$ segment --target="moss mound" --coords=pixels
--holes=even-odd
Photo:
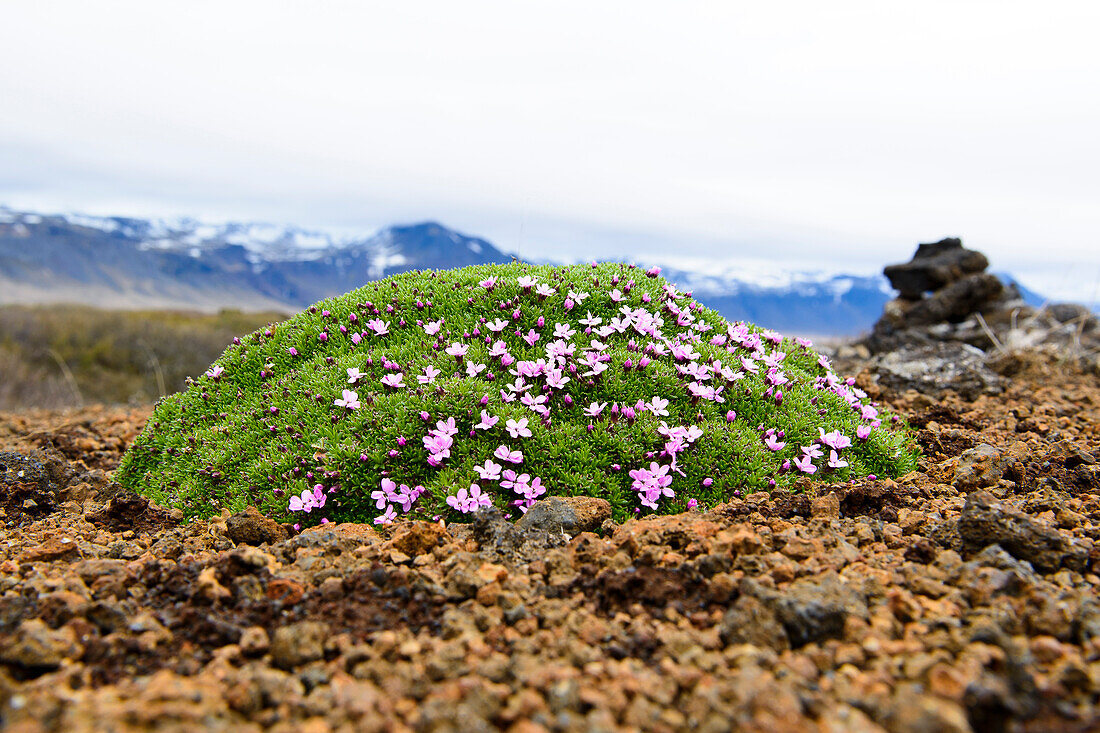
[[[255,505],[269,516],[308,525],[326,521],[388,522],[397,516],[456,519],[490,502],[516,517],[536,499],[552,495],[587,495],[608,499],[618,520],[642,512],[672,513],[717,504],[738,493],[790,485],[802,477],[834,481],[870,474],[896,476],[915,468],[917,448],[897,417],[886,416],[802,340],[723,319],[651,272],[620,264],[562,267],[517,264],[401,274],[318,304],[291,319],[235,340],[218,361],[183,392],[163,399],[115,476],[121,484],[196,517]]]

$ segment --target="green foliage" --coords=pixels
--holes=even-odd
[[[590,495],[609,499],[619,520],[641,511],[682,512],[690,499],[709,507],[739,492],[789,486],[806,474],[792,465],[802,446],[823,448],[823,456],[812,461],[815,479],[838,481],[870,473],[897,476],[915,468],[917,451],[905,426],[865,405],[864,396],[839,379],[809,346],[745,324],[730,324],[654,276],[621,264],[556,268],[517,263],[440,272],[426,271],[398,275],[320,303],[293,318],[236,340],[208,371],[183,392],[163,399],[116,474],[118,482],[199,517],[253,504],[272,517],[309,524],[321,521],[385,521],[408,505],[411,517],[459,519],[477,489],[514,516],[538,494],[531,486],[537,476],[548,495]],[[448,454],[431,466],[425,436],[450,418],[455,424]],[[517,369],[546,358],[570,381],[551,389],[545,370],[516,387]],[[474,471],[488,460],[529,477],[513,490]],[[832,468],[824,433],[851,439]],[[548,397],[546,420],[518,398],[524,394]],[[499,445],[522,451],[522,463],[515,466],[493,456]],[[550,359],[547,347],[558,340],[574,348],[573,356]],[[527,419],[530,437],[510,437],[505,423]],[[304,506],[324,495],[324,505],[307,512],[288,509],[304,493]],[[515,362],[505,366],[493,345],[499,339]],[[521,286],[520,277],[534,278],[554,293]],[[446,351],[455,341],[470,348],[460,360]],[[384,387],[382,377],[402,374],[404,387]],[[441,371],[431,384],[417,382],[429,366]],[[359,405],[341,407],[345,389],[355,391]],[[784,444],[778,451],[764,445],[770,429]],[[669,401],[665,410],[640,408],[657,397]],[[555,338],[557,323],[576,331],[570,338]],[[607,403],[598,417],[584,412],[591,403]],[[498,334],[488,330],[497,318],[508,323]],[[482,411],[501,420],[482,428]],[[469,375],[466,364],[487,365],[480,374]],[[430,322],[443,322],[438,334],[426,333]],[[594,357],[606,359],[603,373],[590,363]],[[355,384],[349,384],[349,368],[363,373]],[[695,353],[666,353],[675,347],[690,347]],[[698,428],[699,435],[676,434],[677,429]],[[603,320],[585,333],[587,317]],[[531,345],[522,336],[539,335]]]

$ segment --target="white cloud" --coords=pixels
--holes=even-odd
[[[861,0],[857,2],[693,3],[204,2],[10,3],[0,28],[0,155],[0,200],[39,198],[75,208],[114,206],[290,220],[312,225],[368,226],[429,217],[493,238],[505,249],[539,248],[549,255],[676,247],[689,253],[882,263],[908,257],[917,242],[957,233],[1003,269],[1075,272],[1100,267],[1099,96],[1089,93],[1100,73],[1094,37],[1100,10],[1094,3],[928,2],[910,6]]]

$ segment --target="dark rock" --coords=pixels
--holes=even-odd
[[[12,452],[0,452],[0,508],[8,512],[13,518],[28,517],[32,519],[40,517],[53,511],[56,506],[55,486],[51,480],[48,466],[33,458]]]
[[[18,453],[6,452],[0,452],[0,485],[11,484],[29,484],[34,486],[40,491],[44,492],[49,489],[50,479],[46,466],[38,461]]]
[[[226,520],[226,535],[235,542],[251,545],[272,544],[286,539],[288,535],[287,528],[262,514],[253,506],[248,506],[245,511],[234,514]]]
[[[752,595],[742,595],[737,601],[724,615],[720,623],[719,632],[722,642],[727,645],[746,643],[782,651],[790,648],[790,641],[774,610]]]
[[[752,581],[742,583],[742,595],[752,596],[760,600],[772,611],[784,630],[792,648],[799,648],[809,643],[842,637],[846,618],[851,615],[866,619],[868,615],[867,603],[863,595],[841,581],[834,574],[818,579],[803,579],[796,581],[781,592],[770,590]]]
[[[606,500],[593,497],[578,496],[576,497],[551,497],[537,501],[528,510],[516,523],[517,528],[524,531],[537,528],[549,532],[564,532],[571,534],[597,530],[603,522],[611,517],[611,504]]]
[[[1029,562],[1039,572],[1053,572],[1064,566],[1081,571],[1088,560],[1088,552],[1055,529],[1010,509],[985,491],[977,491],[969,495],[958,522],[958,530],[964,552],[976,553],[993,544],[999,545],[1014,557]]]
[[[1069,323],[1080,324],[1086,329],[1097,328],[1097,318],[1088,307],[1079,304],[1065,303],[1047,304],[1044,309],[1046,313],[1060,323]]]
[[[157,530],[178,525],[182,519],[182,515],[177,512],[171,512],[150,503],[148,499],[128,490],[120,489],[112,497],[106,506],[98,510],[87,514],[86,519],[91,523],[104,526],[112,531],[122,531],[128,529],[139,531]]]
[[[107,634],[125,628],[127,621],[126,612],[114,601],[96,601],[90,605],[84,616],[97,627],[102,633]]]
[[[982,394],[1000,394],[1007,381],[984,364],[984,352],[974,347],[956,342],[936,342],[925,345],[907,346],[875,357],[868,366],[880,385],[901,392],[914,389],[926,394],[938,395],[950,389],[967,399],[973,399]]]
[[[472,526],[471,537],[477,542],[480,550],[495,560],[526,559],[530,561],[540,558],[547,550],[567,544],[568,540],[559,530],[548,532],[537,526],[532,526],[522,529],[517,524],[504,519],[499,510],[491,507],[476,512]]]
[[[924,293],[936,290],[955,281],[968,274],[983,272],[989,264],[987,258],[979,252],[963,248],[961,240],[957,238],[946,238],[937,242],[920,244],[910,262],[888,266],[883,270],[893,288],[897,289],[905,299],[919,299]]]
[[[987,444],[983,443],[963,452],[959,457],[955,472],[954,483],[960,490],[967,491],[994,486],[1004,475],[1007,470],[1017,463],[1027,450],[1026,444],[1019,443],[1010,450],[1001,450]]]
[[[926,326],[941,323],[959,323],[1001,293],[1004,284],[995,275],[982,273],[967,276],[948,285],[914,304],[904,313],[904,319],[907,326],[912,327]]]

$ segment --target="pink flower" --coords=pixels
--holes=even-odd
[[[856,434],[857,438],[861,440],[865,440],[871,435],[872,429],[870,425],[859,425],[856,430]]]
[[[309,514],[314,506],[314,494],[308,489],[302,491],[301,496],[292,496],[289,501],[289,505],[288,509],[291,511],[301,511]]]
[[[384,513],[373,520],[373,524],[383,525],[390,524],[397,516],[396,511],[392,505],[387,505]]]
[[[352,334],[350,338],[353,343],[357,345],[361,342],[362,338],[360,334],[357,332]]]
[[[473,426],[475,429],[484,430],[490,430],[500,419],[499,417],[493,416],[488,413],[484,409],[481,412],[481,421]]]
[[[800,459],[798,458],[793,459],[794,464],[801,472],[808,474],[813,474],[818,470],[812,463],[811,456],[807,454]]]
[[[436,432],[443,435],[452,436],[456,435],[458,431],[455,419],[454,417],[450,417],[445,421],[441,420],[436,422]]]
[[[433,459],[437,462],[432,465],[439,465],[440,462],[450,456],[450,448],[453,444],[454,440],[450,436],[433,431],[422,438],[423,445],[430,455],[429,462]]]
[[[556,289],[547,284],[539,284],[536,289],[536,294],[541,298],[546,298],[557,293]]]
[[[561,389],[570,381],[570,377],[565,377],[563,372],[559,369],[555,369],[548,373],[546,379],[546,385],[554,389]]]
[[[508,419],[506,423],[506,429],[510,436],[514,439],[522,437],[532,437],[532,431],[527,427],[529,422],[527,418],[522,418],[518,421]]]
[[[820,458],[824,455],[821,449],[816,444],[809,446],[802,446],[801,449],[804,455],[813,459]]]
[[[528,276],[522,276],[517,279],[517,284],[526,291],[530,291],[538,282],[534,277]]]
[[[486,365],[473,362],[467,362],[465,371],[468,377],[472,378],[476,376],[487,368]]]
[[[471,484],[468,490],[464,488],[459,490],[457,494],[447,498],[447,503],[455,509],[463,513],[468,513],[476,510],[481,507],[488,506],[492,503],[490,497],[482,493],[481,487],[476,484]]]
[[[508,445],[501,445],[494,451],[494,457],[507,462],[518,464],[523,461],[523,456],[521,451],[512,451]]]
[[[429,384],[434,383],[435,379],[442,371],[431,365],[429,365],[425,368],[424,375],[417,375],[417,381],[421,384]]]
[[[367,322],[367,326],[378,336],[383,336],[389,333],[388,329],[389,323],[385,322],[380,319],[372,319]]]
[[[831,468],[837,469],[849,466],[847,461],[840,458],[836,450],[830,450],[828,465]]]
[[[669,414],[667,408],[669,404],[669,400],[654,395],[648,403],[644,404],[644,408],[655,416],[668,416]]]
[[[403,375],[399,373],[390,373],[381,378],[381,383],[385,386],[393,388],[403,388],[406,386],[403,381]]]
[[[837,450],[841,450],[851,445],[851,440],[839,431],[834,431],[829,433],[825,433],[824,429],[819,426],[819,433],[821,442],[829,447]]]
[[[487,329],[495,333],[498,333],[508,326],[508,322],[498,318],[485,324]]]
[[[432,321],[424,324],[423,327],[424,332],[428,335],[436,335],[439,331],[443,324],[443,320],[438,321]]]
[[[575,335],[576,331],[567,324],[560,323],[556,323],[553,336],[558,339],[570,339]]]
[[[358,368],[348,368],[347,370],[348,384],[355,384],[357,381],[365,376]]]
[[[485,288],[486,290],[491,291],[496,287],[497,281],[497,277],[492,276],[484,280],[479,283],[481,287]]]
[[[532,346],[539,340],[540,336],[534,329],[530,329],[527,334],[522,337],[528,344]]]
[[[219,365],[214,365],[204,373],[204,375],[216,381],[220,379],[220,378],[224,372],[224,368]]]
[[[764,441],[765,446],[772,452],[777,452],[785,447],[786,443],[778,441],[774,433],[767,436]]]
[[[483,466],[475,466],[474,469],[482,480],[498,480],[501,475],[501,465],[496,463],[487,458]]]
[[[376,508],[381,509],[389,502],[396,499],[396,482],[384,477],[381,481],[381,488],[372,492],[370,497],[376,501]]]
[[[360,408],[361,404],[355,391],[344,389],[346,390],[342,390],[342,397],[334,400],[334,406],[344,407],[349,410],[354,410]]]
[[[454,357],[457,359],[461,359],[465,356],[469,349],[469,346],[458,342],[454,342],[445,349],[445,353]]]
[[[607,405],[607,403],[602,403],[593,402],[587,407],[583,409],[586,416],[593,417],[598,417]]]

